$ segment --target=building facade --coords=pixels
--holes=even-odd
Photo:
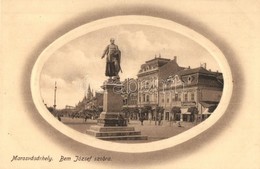
[[[83,112],[87,110],[94,111],[92,110],[98,111],[102,111],[103,107],[103,92],[96,92],[94,93],[91,89],[89,85],[88,88],[88,89],[86,94],[82,100],[83,101],[79,101],[77,105],[75,106],[75,110],[79,112]]]
[[[180,119],[187,121],[192,121],[195,117],[191,118],[192,112],[189,111],[192,110],[197,109],[196,115],[202,119],[207,117],[212,113],[207,111],[209,108],[217,106],[221,98],[223,87],[223,82],[222,73],[210,71],[206,69],[206,63],[196,68],[187,68],[179,66],[177,62],[177,57],[175,56],[173,60],[157,57],[142,64],[137,76],[138,77],[137,81],[138,85],[137,103],[138,109],[149,105],[151,108],[150,116],[155,119],[158,113],[156,110],[159,106],[164,109],[163,118],[165,120],[176,119],[172,110],[174,108],[179,108],[181,112]]]
[[[150,118],[155,119],[157,115],[157,112],[155,111],[159,105],[160,95],[160,89],[162,85],[164,79],[170,75],[175,73],[185,68],[179,66],[177,63],[177,57],[175,56],[173,60],[169,59],[162,58],[159,56],[160,57],[155,57],[154,59],[147,61],[143,64],[141,66],[139,71],[137,75],[138,79],[137,78],[138,88],[138,107],[140,108],[149,106],[151,110],[150,109],[149,116]]]
[[[123,87],[118,88],[123,100],[123,110],[127,116],[133,119],[138,119],[143,111],[144,112],[146,119],[157,119],[159,111],[163,120],[169,120],[171,119],[189,121],[194,121],[194,110],[196,115],[196,119],[201,118],[199,119],[207,118],[217,106],[222,96],[223,84],[223,80],[222,73],[218,72],[213,72],[206,69],[206,64],[200,66],[196,68],[184,67],[178,65],[176,55],[173,60],[159,57],[147,61],[141,65],[137,75],[137,79],[132,78],[128,78],[121,82]],[[74,109],[81,110],[89,110],[97,108],[102,109],[103,103],[103,93],[96,92],[94,97],[94,95],[89,86],[86,96],[78,104]],[[177,115],[174,110],[179,110]]]
[[[181,115],[182,119],[186,121],[190,121],[192,112],[188,112],[190,108],[196,108],[198,116],[201,119],[205,118],[210,115],[211,112],[206,111],[211,107],[216,107],[220,100],[222,95],[223,87],[222,73],[216,72],[212,72],[205,67],[199,66],[201,67],[190,69],[192,68],[187,68],[173,74],[165,79],[165,82],[160,89],[159,94],[160,99],[159,100],[159,106],[164,107],[164,119],[169,121],[170,117],[174,119],[174,113],[171,111],[173,107],[177,107],[181,109]]]

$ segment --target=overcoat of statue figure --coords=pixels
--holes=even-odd
[[[110,40],[110,43],[106,48],[101,58],[103,59],[106,55],[106,68],[105,75],[109,77],[114,77],[112,76],[118,77],[118,75],[119,71],[123,72],[122,71],[120,64],[121,56],[121,52],[118,47],[115,43],[115,41],[112,37]]]

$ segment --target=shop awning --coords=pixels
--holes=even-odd
[[[190,114],[192,113],[188,112],[188,108],[181,108],[181,114]]]
[[[204,114],[211,114],[209,111],[208,113],[209,109],[210,108],[206,108],[204,112],[201,113]]]
[[[218,105],[219,102],[206,101],[202,101],[200,102],[199,102],[203,107],[208,108],[212,106],[214,106]]]

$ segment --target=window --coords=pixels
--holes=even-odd
[[[175,101],[178,101],[178,95],[179,94],[175,93]]]
[[[191,101],[194,101],[195,99],[195,94],[193,93],[191,93]]]
[[[128,104],[128,100],[127,99],[123,99],[123,105],[127,105]]]
[[[162,99],[162,103],[164,103],[164,99]]]
[[[170,99],[168,97],[167,99],[167,103],[169,103]]]
[[[188,83],[189,85],[192,81],[193,80],[191,76],[189,76],[188,79]]]
[[[149,95],[146,96],[146,101],[149,102]]]
[[[188,94],[186,92],[184,95],[184,101],[188,101]]]

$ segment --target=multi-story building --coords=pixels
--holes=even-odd
[[[222,93],[223,88],[223,84],[222,73],[216,72],[211,71],[206,69],[206,63],[197,68],[183,67],[179,66],[177,62],[177,57],[175,56],[173,60],[157,57],[142,64],[137,76],[138,88],[138,100],[137,104],[139,108],[147,106],[151,106],[151,115],[153,118],[157,116],[156,107],[162,107],[164,110],[163,118],[166,120],[170,120],[170,117],[174,118],[174,114],[171,108],[176,107],[181,110],[181,117],[185,120],[189,121],[191,112],[188,111],[189,108],[196,108],[201,118],[204,116],[208,116],[211,113],[207,113],[207,109],[213,106],[217,106],[220,100]]]
[[[213,72],[206,69],[206,66],[199,66],[201,67],[190,69],[192,68],[187,68],[179,71],[166,78],[164,83],[159,90],[159,106],[164,107],[164,119],[169,120],[170,117],[174,116],[174,113],[171,111],[173,107],[180,107],[182,116],[185,120],[189,121],[191,112],[187,112],[190,107],[195,107],[198,111],[199,117],[203,119],[203,115],[207,117],[210,113],[206,111],[209,107],[213,106],[217,106],[221,98],[223,88],[223,84],[222,73],[217,72]]]
[[[217,106],[221,98],[223,87],[223,82],[222,73],[218,72],[214,72],[206,69],[206,64],[196,68],[184,67],[179,66],[177,62],[177,57],[175,56],[173,60],[159,57],[149,60],[142,64],[137,75],[137,79],[129,78],[121,82],[123,84],[123,88],[118,88],[124,102],[123,108],[129,116],[133,116],[135,120],[140,114],[141,108],[149,108],[149,111],[146,115],[147,119],[149,115],[154,120],[158,115],[158,110],[163,110],[163,114],[162,116],[164,120],[176,119],[175,115],[172,108],[177,108],[181,111],[180,118],[187,121],[191,121],[191,112],[189,112],[189,108],[196,108],[198,114],[200,118],[209,116],[210,114],[207,110]],[[95,97],[89,86],[87,94],[81,102],[76,107],[76,109],[87,110],[85,109],[102,108],[103,102],[103,93],[96,92]]]
[[[137,80],[133,78],[128,78],[126,79],[122,82],[122,83],[124,87],[122,91],[123,101],[123,107],[136,108],[137,106],[138,93],[138,89]]]
[[[159,89],[164,79],[172,74],[173,74],[185,68],[179,66],[177,63],[177,57],[175,56],[173,60],[169,59],[161,58],[160,56],[155,58],[147,61],[143,64],[142,64],[140,69],[137,75],[138,79],[137,78],[138,86],[138,107],[142,107],[149,106],[151,107],[151,115],[153,119],[156,115],[156,114],[155,110],[158,105],[159,101]]]

